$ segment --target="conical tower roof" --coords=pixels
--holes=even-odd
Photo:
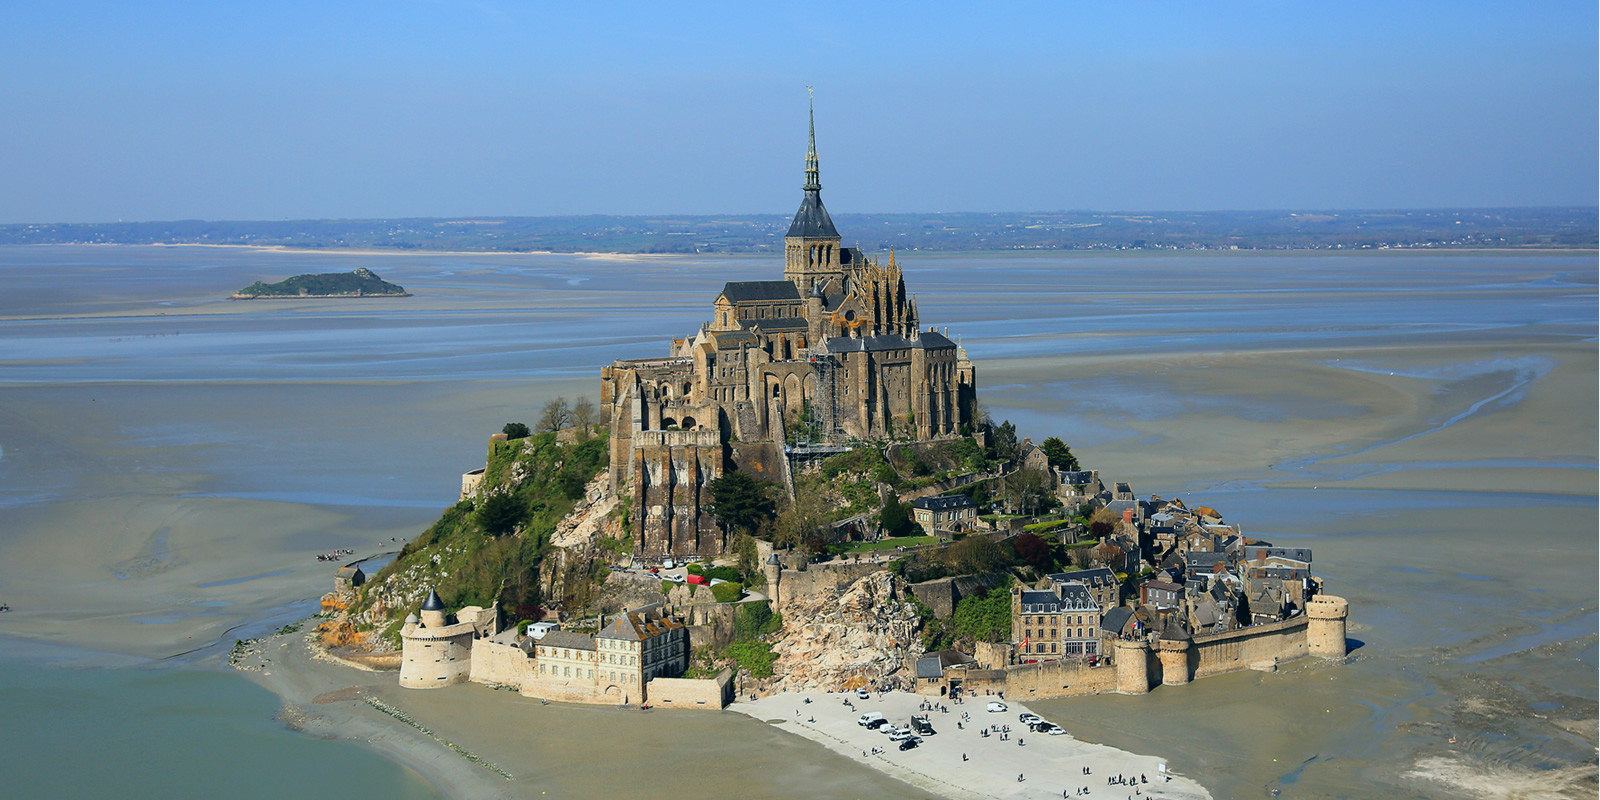
[[[815,138],[814,104],[810,111],[810,127],[805,172],[804,197],[801,205],[793,219],[786,236],[792,238],[813,238],[840,239],[839,234],[820,198],[821,188]]]
[[[435,589],[430,589],[430,593],[421,607],[422,610],[429,611],[443,611],[445,607],[442,602]]]

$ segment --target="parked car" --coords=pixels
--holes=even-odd
[[[890,740],[897,742],[915,738],[911,732],[903,728],[898,728],[890,736]]]
[[[682,583],[686,583],[686,578],[682,575],[666,575],[662,578],[669,582]]]
[[[989,712],[1005,712],[1009,709],[1004,702],[991,701],[987,703],[986,710]]]
[[[1052,736],[1063,735],[1067,733],[1064,729],[1057,725],[1047,723],[1047,726],[1044,731],[1047,734]]]
[[[858,699],[865,700],[870,699],[870,693],[864,688],[858,688],[856,691],[856,695]]]
[[[900,742],[899,749],[903,751],[915,748],[920,744],[921,740],[915,737],[905,739]]]
[[[1024,712],[1019,715],[1019,721],[1025,724],[1031,725],[1035,723],[1043,721],[1042,718],[1030,712]]]
[[[872,728],[885,722],[884,716],[882,712],[869,712],[861,715],[858,719],[858,725]]]

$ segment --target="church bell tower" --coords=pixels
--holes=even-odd
[[[842,278],[840,258],[840,237],[820,197],[821,189],[815,138],[814,103],[810,113],[810,132],[805,167],[804,197],[785,237],[785,278],[795,283],[803,297],[811,294],[814,288],[819,288],[831,279]]]

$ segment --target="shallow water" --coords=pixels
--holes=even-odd
[[[1230,676],[1144,697],[1053,701],[1060,719],[1110,743],[1167,756],[1222,796],[1261,796],[1274,784],[1288,797],[1377,796],[1366,785],[1447,798],[1453,790],[1395,777],[1444,737],[1425,725],[1459,717],[1473,677],[1515,665],[1558,696],[1512,699],[1593,713],[1594,641],[1559,658],[1529,651],[1594,630],[1594,257],[1590,254],[909,254],[902,260],[925,323],[948,327],[977,362],[985,404],[1035,438],[1063,435],[1086,462],[1150,492],[1206,501],[1256,536],[1315,547],[1314,569],[1354,603],[1355,660],[1348,668]],[[779,278],[776,261],[748,257],[603,259],[564,255],[282,253],[213,248],[0,247],[0,599],[18,610],[0,617],[0,637],[9,632],[191,664],[304,613],[334,571],[313,556],[345,545],[371,553],[418,531],[455,499],[460,473],[481,465],[484,440],[507,420],[531,421],[550,396],[593,394],[599,365],[665,353],[668,339],[695,331],[724,280]],[[182,745],[151,750],[134,734],[157,721],[198,739],[218,777],[260,770],[262,746],[284,773],[317,774],[328,748],[352,749],[279,732],[270,720],[273,703],[230,674],[36,668],[9,660],[0,673],[48,694],[81,682],[88,700],[62,719],[105,717],[93,747],[114,764],[146,764],[152,776],[190,764]],[[407,299],[226,302],[226,294],[253,281],[366,266],[416,294]],[[46,793],[77,795],[52,747],[26,756],[0,746],[0,768],[29,776]],[[1571,742],[1530,716],[1506,724],[1519,746],[1556,765],[1580,758]],[[51,709],[27,702],[0,704],[5,730],[50,728]],[[358,783],[415,791],[406,772],[371,758]],[[670,740],[639,734],[664,765],[672,761]],[[575,759],[591,742],[550,744],[551,757]],[[206,696],[216,714],[194,714],[174,696]],[[560,787],[583,790],[582,770],[560,766]],[[729,779],[760,787],[761,774],[733,769]],[[627,728],[603,727],[608,742],[627,740]],[[448,707],[447,692],[415,703]],[[1166,727],[1122,723],[1156,716]]]
[[[0,640],[0,750],[9,798],[192,798],[221,796],[273,800],[290,797],[369,796],[416,800],[442,796],[419,776],[352,743],[320,740],[290,730],[273,718],[280,705],[276,697],[233,672],[132,667],[62,668],[54,665],[68,655]]]

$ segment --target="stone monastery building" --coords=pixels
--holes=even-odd
[[[799,427],[810,443],[841,443],[854,440],[931,439],[955,435],[973,420],[976,391],[975,369],[958,344],[932,329],[924,330],[894,254],[885,263],[841,244],[841,237],[822,202],[813,120],[806,160],[802,202],[785,237],[784,279],[728,282],[713,301],[712,319],[689,337],[674,340],[667,358],[617,361],[602,370],[601,413],[611,432],[611,489],[619,496],[632,495],[639,555],[716,555],[726,548],[725,535],[702,509],[710,502],[704,486],[722,474],[725,463],[758,472],[780,465],[786,431]],[[770,444],[764,458],[759,443]]]

